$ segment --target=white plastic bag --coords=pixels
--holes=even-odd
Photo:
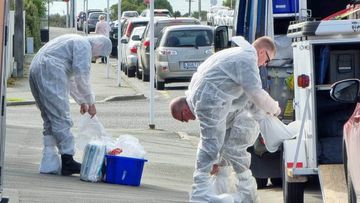
[[[291,139],[295,137],[299,134],[300,128],[300,123],[299,121],[295,121],[286,125],[280,121],[277,117],[268,114],[264,116],[264,118],[259,121],[260,129],[261,134],[264,139],[266,148],[268,151],[272,153],[278,150],[278,148],[282,143],[284,140]]]
[[[118,155],[127,157],[143,159],[146,153],[143,147],[137,138],[131,135],[122,135],[116,139],[114,145],[111,147],[114,148],[112,149],[119,148],[123,151]]]
[[[219,170],[217,174],[212,175],[211,179],[213,188],[215,193],[218,195],[226,193],[235,193],[236,191],[236,185],[238,181],[238,180],[236,177],[236,175],[232,167],[233,166],[219,166]]]
[[[95,115],[92,119],[89,114],[85,114],[80,117],[79,124],[78,129],[79,127],[79,131],[75,138],[76,140],[76,147],[81,150],[84,150],[85,147],[90,141],[95,140],[108,140],[105,138],[109,138],[110,136],[111,135],[107,134],[103,126],[96,116]]]

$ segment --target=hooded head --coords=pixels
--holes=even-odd
[[[94,35],[92,36],[87,36],[87,38],[89,41],[91,45],[92,49],[92,57],[104,56],[108,56],[110,53],[112,48],[112,44],[109,38],[105,36],[101,35]]]

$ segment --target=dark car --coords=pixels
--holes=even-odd
[[[349,105],[353,105],[354,109],[355,109],[352,114],[348,120],[344,125],[343,130],[343,148],[344,170],[348,188],[348,202],[357,202],[356,196],[360,194],[355,191],[360,191],[360,160],[358,157],[360,153],[360,146],[359,148],[360,140],[360,96],[359,98],[360,80],[358,79],[347,79],[335,83],[332,87],[330,93],[331,97],[336,101],[343,103],[349,103]]]
[[[87,31],[88,33],[96,31],[95,30],[96,24],[99,20],[99,16],[102,15],[106,16],[105,17],[105,22],[107,19],[107,13],[103,12],[94,12],[90,13],[88,18],[87,20],[87,24],[88,28]]]
[[[80,11],[77,17],[77,30],[84,31],[84,25],[86,20],[90,13],[97,12],[104,12],[100,9],[88,9],[87,14],[87,16],[85,11]]]

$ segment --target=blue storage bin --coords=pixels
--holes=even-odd
[[[273,13],[275,14],[292,13],[297,13],[299,10],[299,0],[273,0]]]
[[[144,164],[144,163],[148,161],[146,159],[142,159],[126,157],[109,155],[106,155],[105,157],[106,173],[105,182],[114,184],[118,184],[135,186],[139,186],[140,185]]]

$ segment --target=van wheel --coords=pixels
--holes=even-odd
[[[286,165],[283,156],[282,161],[282,172],[281,170],[282,176],[282,185],[283,193],[284,203],[303,203],[304,201],[304,183],[302,182],[287,182],[286,179],[285,174],[286,176],[285,167]]]
[[[268,179],[266,178],[256,178],[257,188],[260,189],[265,188],[267,185]]]
[[[165,86],[165,83],[164,82],[156,81],[156,89],[159,90],[164,90]]]

